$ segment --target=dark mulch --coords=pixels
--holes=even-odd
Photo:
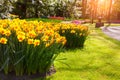
[[[56,71],[54,67],[55,66],[51,66],[50,70],[46,73],[44,74],[37,73],[32,75],[26,75],[20,76],[16,76],[14,72],[12,72],[7,75],[5,75],[1,70],[0,75],[0,80],[31,80],[39,78],[42,78],[39,80],[45,80],[46,76],[49,76],[55,73]]]

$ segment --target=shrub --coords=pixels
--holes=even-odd
[[[50,23],[46,23],[34,21],[28,21],[28,22],[24,20],[15,19],[13,20],[0,20],[0,58],[0,71],[4,71],[5,74],[10,74],[8,73],[13,72],[18,76],[20,76],[26,74],[30,75],[33,74],[37,73],[44,74],[48,71],[53,62],[63,48],[62,48],[66,41],[65,37],[60,36],[59,34],[52,29]]]
[[[84,45],[84,41],[85,43],[86,38],[88,35],[89,34],[88,27],[86,26],[75,24],[59,24],[55,26],[59,27],[58,28],[58,31],[61,36],[65,36],[67,40],[67,41],[65,45],[66,48],[77,48],[85,46]]]

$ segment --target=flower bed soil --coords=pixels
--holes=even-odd
[[[34,79],[41,78],[40,80],[45,80],[46,76],[49,76],[55,73],[56,71],[54,67],[55,66],[51,66],[50,70],[46,73],[42,74],[38,73],[31,75],[26,75],[26,74],[22,76],[16,76],[14,72],[8,73],[10,74],[6,75],[1,71],[0,72],[0,80],[30,80]]]

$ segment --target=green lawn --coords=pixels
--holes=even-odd
[[[48,77],[48,80],[120,80],[120,42],[110,38],[102,33],[100,29],[95,29],[93,26],[95,25],[89,25],[89,26],[91,29],[91,33],[88,37],[85,43],[85,45],[84,49],[78,49],[65,51],[64,53],[61,53],[61,55],[59,55],[55,62],[55,67],[57,72],[51,76]],[[60,59],[64,59],[62,58],[66,58],[66,60],[57,60]],[[59,62],[62,61],[63,63]],[[66,63],[68,65],[65,65]],[[65,64],[63,64],[64,62]]]
[[[115,24],[111,24],[109,25],[113,27],[120,26],[120,24],[117,24],[113,23]],[[106,24],[105,22],[105,26],[108,26],[107,22]]]
[[[24,19],[28,21],[33,21],[37,20],[37,21],[50,22],[56,22],[57,23],[62,22],[62,20],[52,19],[40,18],[31,18],[27,19]]]

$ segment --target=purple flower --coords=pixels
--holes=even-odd
[[[73,21],[72,22],[72,23],[79,24],[83,23],[81,22],[83,21],[75,20]]]

